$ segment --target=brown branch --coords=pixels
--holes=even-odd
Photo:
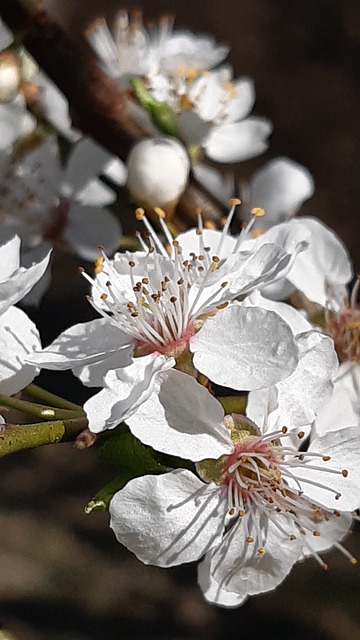
[[[141,132],[135,122],[131,120],[127,112],[127,92],[117,86],[115,82],[103,73],[93,60],[78,48],[69,38],[59,24],[53,21],[46,11],[41,11],[30,15],[23,9],[17,0],[1,0],[1,15],[10,28],[16,33],[21,33],[24,45],[42,69],[55,83],[64,94],[69,102],[74,125],[86,134],[90,135],[109,150],[125,160],[131,147],[137,139],[141,137]]]

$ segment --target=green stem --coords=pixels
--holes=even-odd
[[[97,512],[105,511],[108,507],[111,499],[116,492],[123,488],[128,481],[134,477],[134,472],[126,468],[121,474],[114,479],[97,493],[92,500],[89,501],[84,510],[86,514]]]
[[[226,414],[236,413],[237,414],[244,414],[246,409],[247,402],[247,398],[244,396],[226,396],[222,397],[216,397],[223,407]]]
[[[79,417],[66,420],[57,420],[27,425],[2,425],[2,431],[0,431],[0,458],[21,450],[34,448],[50,444],[75,440],[76,436],[87,427],[87,419],[84,417]]]
[[[79,417],[79,410],[75,411],[66,409],[59,409],[40,404],[36,404],[31,402],[0,394],[0,406],[6,406],[17,410],[23,413],[33,415],[45,421],[52,420],[61,420]]]
[[[59,408],[75,411],[83,413],[81,406],[67,400],[34,384],[28,384],[23,391],[23,393],[39,400],[45,404]]]

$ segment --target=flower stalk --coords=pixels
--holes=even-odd
[[[0,438],[0,458],[21,450],[36,448],[41,446],[63,442],[73,441],[79,433],[87,427],[87,418],[84,416],[67,419],[47,421],[29,425],[11,425],[9,424],[1,425]]]

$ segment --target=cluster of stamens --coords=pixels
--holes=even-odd
[[[327,322],[327,328],[334,340],[336,349],[340,360],[360,363],[360,308],[356,302],[360,283],[359,278],[355,284],[349,301],[346,302],[344,307],[339,312],[332,314],[328,313],[326,318]]]
[[[340,517],[341,513],[337,510],[330,511],[313,503],[303,495],[303,485],[314,485],[333,493],[336,500],[341,499],[341,493],[326,485],[326,480],[317,483],[313,478],[301,476],[301,483],[297,480],[296,469],[320,470],[326,479],[326,474],[337,474],[346,478],[349,471],[316,465],[316,459],[320,459],[324,462],[329,463],[332,457],[314,452],[300,452],[294,446],[281,444],[283,439],[295,436],[284,426],[281,430],[263,436],[246,434],[243,430],[240,440],[234,445],[234,453],[215,462],[207,461],[203,468],[206,472],[203,476],[225,488],[228,505],[228,514],[230,522],[227,526],[231,528],[238,519],[242,520],[247,543],[254,545],[254,553],[261,556],[266,554],[266,536],[258,524],[262,513],[279,530],[279,534],[284,535],[291,540],[296,540],[301,536],[304,549],[318,561],[323,568],[327,570],[327,565],[314,549],[311,542],[311,536],[320,537],[319,523],[328,522],[332,516]],[[357,560],[339,543],[333,543],[354,565]],[[285,514],[288,520],[286,529],[278,522],[277,514]],[[252,520],[256,533],[255,537],[249,535],[249,521],[246,515]],[[304,436],[304,432],[298,432],[297,437],[301,440]],[[211,478],[211,470],[215,471]],[[199,468],[201,473],[202,462]]]
[[[102,255],[96,262],[95,272],[106,272],[109,278],[105,286],[94,280],[81,270],[100,295],[102,303],[100,308],[91,298],[90,300],[101,314],[111,318],[112,322],[119,322],[122,329],[130,334],[135,341],[138,355],[154,351],[175,357],[185,350],[191,337],[201,326],[203,321],[209,314],[213,314],[226,305],[231,297],[230,292],[227,299],[228,280],[220,281],[206,291],[207,286],[211,283],[211,275],[222,265],[219,256],[211,254],[211,247],[205,246],[203,235],[203,222],[200,212],[197,233],[199,250],[197,254],[192,251],[186,260],[178,241],[173,239],[164,220],[165,215],[161,209],[155,209],[168,248],[165,247],[142,209],[137,209],[136,214],[137,219],[143,222],[146,228],[145,236],[136,234],[143,251],[139,253],[139,261],[133,253],[133,259],[128,260],[129,277],[132,293],[131,299],[124,300],[124,290],[117,284],[119,275],[113,262],[108,259],[101,247]],[[220,252],[238,201],[231,200],[232,208],[224,226],[217,249]],[[242,231],[233,251],[237,251],[250,226]]]

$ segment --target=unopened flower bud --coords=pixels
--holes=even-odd
[[[16,95],[18,91],[20,80],[20,71],[17,56],[12,51],[7,50],[0,52],[0,103],[7,102],[13,99]]]
[[[175,206],[187,184],[190,165],[189,159],[184,147],[177,141],[171,138],[159,137],[160,138],[142,140],[134,146],[129,156],[127,164],[128,168],[128,178],[127,185],[130,192],[137,203],[148,209],[159,207],[166,209]]]

